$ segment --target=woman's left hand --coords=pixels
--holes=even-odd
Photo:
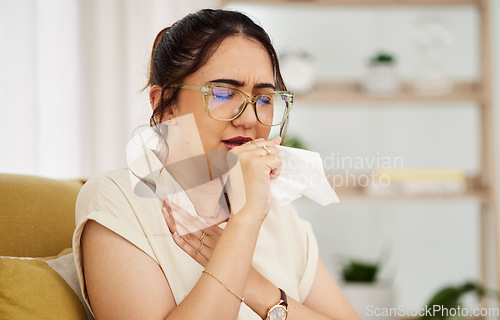
[[[223,229],[216,225],[212,225],[200,219],[199,217],[195,217],[172,202],[163,200],[162,203],[162,212],[170,232],[172,233],[174,242],[185,252],[193,258],[197,262],[205,268],[218,241]]]

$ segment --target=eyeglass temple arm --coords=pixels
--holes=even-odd
[[[210,90],[208,86],[199,86],[183,84],[174,84],[170,86],[176,88],[181,88],[196,91],[200,91],[206,93]]]

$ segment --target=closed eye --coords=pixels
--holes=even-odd
[[[213,88],[211,94],[212,98],[219,100],[230,100],[235,94],[233,91],[225,88]]]
[[[264,95],[266,96],[263,96],[260,98],[259,99],[260,102],[266,104],[272,104],[272,98],[270,96]]]
[[[215,99],[222,100],[227,100],[231,99],[232,95],[230,94],[213,94],[213,96]]]

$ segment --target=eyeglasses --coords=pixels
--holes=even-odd
[[[249,103],[253,104],[256,117],[259,123],[268,126],[275,126],[282,125],[287,118],[293,105],[294,95],[292,92],[284,91],[277,91],[266,93],[251,97],[236,88],[223,83],[208,83],[203,86],[198,86],[182,84],[175,84],[170,87],[181,88],[196,91],[200,91],[204,93],[205,110],[210,117],[216,120],[223,121],[232,121],[241,116]]]

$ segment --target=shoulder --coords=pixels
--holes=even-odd
[[[128,168],[117,169],[117,170],[102,172],[90,178],[81,189],[77,198],[75,210],[77,221],[84,216],[91,212],[100,211],[116,211],[128,206],[128,199],[133,195],[133,191]]]
[[[305,229],[309,230],[310,226],[311,228],[310,222],[302,218],[301,218],[295,209],[291,204],[280,205],[277,201],[273,201],[271,208],[270,214],[273,218],[281,221],[281,223],[294,230],[299,229]]]
[[[98,194],[109,189],[113,189],[113,186],[124,186],[126,181],[130,181],[129,176],[129,169],[125,168],[124,168],[103,172],[93,176],[85,183],[80,192],[80,194]]]
[[[270,229],[274,234],[278,228],[282,231],[278,233],[283,235],[286,241],[289,246],[295,248],[297,253],[301,252],[305,252],[317,246],[315,236],[310,222],[300,217],[296,210],[291,204],[281,205],[275,201],[272,204],[271,210],[265,222],[266,226],[266,229]]]
[[[152,212],[158,212],[160,208],[154,207],[154,203],[148,199],[142,201],[134,193],[129,169],[124,168],[116,170],[99,173],[88,180],[78,195],[75,211],[75,217],[76,227],[73,236],[73,244],[76,252],[79,245],[81,235],[88,223],[90,233],[97,235],[93,239],[116,236],[105,229],[107,229],[127,240],[146,253],[154,259],[154,255],[143,228],[149,230],[155,226],[157,221],[161,215],[147,213]],[[101,241],[102,244],[109,241]]]
[[[297,248],[301,248],[306,251],[317,248],[317,243],[311,223],[308,220],[302,219],[295,209],[291,204],[280,205],[276,202],[274,202],[271,209],[273,213],[274,217],[286,232],[290,244]]]

